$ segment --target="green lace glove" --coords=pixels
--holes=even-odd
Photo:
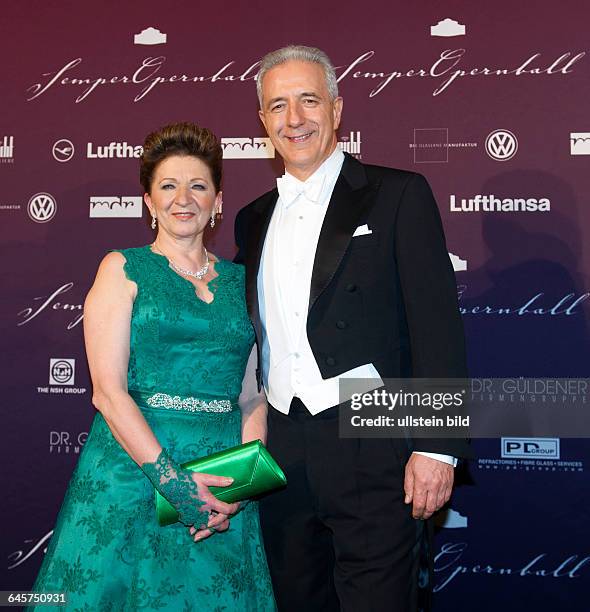
[[[194,525],[199,528],[203,525],[207,525],[209,518],[208,512],[202,512],[198,509],[206,503],[199,499],[198,488],[191,475],[191,471],[184,469],[171,458],[167,449],[163,448],[160,454],[154,463],[145,463],[141,465],[141,469],[154,486],[160,493],[176,510],[179,514],[179,521],[188,526]]]

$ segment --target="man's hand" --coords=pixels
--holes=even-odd
[[[437,510],[441,508],[450,498],[454,479],[454,468],[450,464],[413,452],[406,465],[404,487],[406,504],[413,503],[412,516],[417,519],[427,519]]]

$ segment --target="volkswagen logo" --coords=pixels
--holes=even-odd
[[[518,147],[518,142],[516,136],[510,131],[503,129],[499,129],[490,133],[486,139],[485,145],[486,151],[491,158],[497,161],[506,161],[512,158],[516,154]]]
[[[73,157],[75,149],[73,144],[70,140],[66,139],[61,139],[54,143],[52,150],[52,153],[55,160],[59,162],[67,162]]]
[[[38,223],[45,223],[51,220],[55,216],[57,208],[56,200],[50,194],[44,193],[38,193],[29,200],[27,207],[28,214],[32,220]]]

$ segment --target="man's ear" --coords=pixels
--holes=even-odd
[[[338,129],[340,124],[343,106],[343,98],[341,97],[334,98],[333,105],[334,130]]]

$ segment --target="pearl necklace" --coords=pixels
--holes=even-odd
[[[201,281],[208,272],[210,263],[207,250],[204,246],[203,248],[205,255],[205,262],[203,266],[198,270],[194,272],[183,268],[174,263],[170,258],[160,251],[160,250],[156,245],[156,249],[167,259],[169,263],[169,267],[176,272],[180,274],[195,278]]]

